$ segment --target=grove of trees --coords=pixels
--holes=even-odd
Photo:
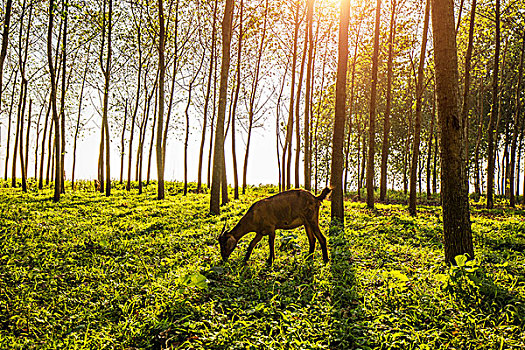
[[[360,198],[365,194],[368,208],[374,208],[375,201],[389,201],[387,189],[401,190],[407,195],[410,214],[417,215],[417,203],[442,201],[446,243],[455,239],[466,244],[444,245],[448,262],[461,252],[473,255],[468,206],[468,194],[490,209],[504,196],[512,207],[525,197],[523,89],[523,56],[525,52],[525,3],[508,0],[353,0],[252,0],[64,1],[6,0],[2,2],[2,41],[0,55],[0,158],[5,184],[25,191],[54,186],[54,200],[76,188],[77,151],[87,133],[100,133],[98,148],[89,144],[98,155],[96,189],[110,197],[113,181],[126,182],[126,190],[142,192],[143,181],[158,180],[158,199],[165,198],[166,163],[170,162],[170,144],[183,144],[184,189],[188,193],[189,144],[198,144],[196,192],[210,191],[210,212],[216,215],[229,199],[228,183],[233,183],[235,199],[245,192],[253,163],[253,133],[258,130],[268,136],[264,148],[276,157],[267,167],[275,169],[275,180],[281,191],[302,187],[316,192],[328,185],[333,186],[332,217],[344,221],[344,193]]]

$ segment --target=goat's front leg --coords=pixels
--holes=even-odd
[[[274,258],[274,249],[275,235],[275,231],[271,231],[269,234],[269,251],[270,251],[268,260],[267,262],[268,266],[271,266],[273,262]]]
[[[252,241],[250,243],[248,248],[244,259],[244,263],[246,263],[248,260],[256,244],[261,240],[263,236],[261,234],[257,233],[256,234],[256,235]]]

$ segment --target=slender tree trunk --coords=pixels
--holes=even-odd
[[[79,96],[79,102],[78,107],[77,120],[75,128],[73,151],[73,162],[72,169],[71,186],[74,191],[75,189],[75,179],[76,159],[76,155],[78,135],[80,130],[80,122],[82,107],[83,97],[86,78],[89,67],[89,58],[86,58],[86,64],[83,75],[81,88]],[[89,52],[89,47],[88,50]]]
[[[15,188],[17,184],[16,177],[17,161],[16,163],[18,148],[20,144],[20,156],[22,177],[24,177],[23,173],[25,169],[23,162],[23,130],[20,129],[23,125],[23,120],[25,112],[27,89],[27,81],[25,75],[25,70],[27,58],[28,46],[28,38],[25,42],[25,51],[23,48],[23,44],[22,40],[24,19],[26,11],[26,0],[24,0],[22,4],[20,18],[18,47],[19,67],[21,75],[20,93],[18,102],[17,115],[17,119],[15,135],[15,141],[13,153],[12,176],[12,187]],[[26,36],[28,36],[31,23],[31,12],[30,10],[28,29]],[[25,186],[25,178],[22,179]]]
[[[244,12],[243,0],[239,1],[239,33],[238,37],[237,58],[237,66],[236,70],[237,76],[236,85],[231,114],[232,138],[232,156],[233,166],[234,188],[234,199],[239,199],[239,192],[238,169],[237,165],[236,144],[236,134],[235,125],[236,111],[239,97],[241,82],[241,59],[242,51],[243,25],[243,10]],[[243,186],[243,191],[245,191],[244,184]],[[265,12],[267,12],[267,8],[265,8]]]
[[[62,176],[62,172],[60,160],[61,151],[60,132],[60,124],[56,101],[57,97],[56,88],[56,81],[55,66],[53,63],[52,41],[54,12],[54,0],[49,1],[49,17],[47,37],[47,53],[51,84],[51,94],[50,99],[51,99],[54,130],[55,146],[54,150],[55,160],[55,173],[54,196],[54,202],[58,202],[60,200]]]
[[[408,179],[407,174],[408,168],[408,164],[410,157],[410,144],[411,136],[413,129],[412,103],[411,87],[412,79],[410,79],[407,91],[406,107],[405,107],[408,114],[408,118],[407,133],[405,140],[403,159],[403,186],[405,197],[408,192]]]
[[[509,123],[505,123],[505,138],[503,150],[503,155],[501,161],[501,190],[500,194],[508,197],[508,190],[507,181],[510,175],[509,172],[509,150],[510,136]]]
[[[359,188],[362,189],[365,178],[365,174],[367,167],[367,153],[366,140],[366,136],[365,134],[367,126],[366,127],[366,123],[363,128],[362,143],[361,150],[362,148],[361,167],[361,171]],[[358,197],[360,200],[360,193]]]
[[[283,182],[281,168],[279,148],[282,144],[280,137],[280,117],[279,119],[280,113],[281,101],[285,83],[287,70],[288,70],[288,65],[286,65],[285,70],[285,74],[283,74],[281,84],[280,92],[277,100],[276,107],[276,147],[278,175],[279,192],[283,192]]]
[[[473,39],[475,20],[476,0],[473,0],[471,7],[470,20],[468,45],[465,60],[465,74],[464,78],[463,103],[461,113],[461,121],[463,126],[465,146],[464,153],[465,168],[466,173],[464,177],[466,181],[465,184],[467,193],[468,195],[469,189],[468,172],[469,148],[468,117],[470,108],[469,107],[470,74],[473,45]],[[458,21],[458,28],[459,26],[459,19]]]
[[[0,52],[0,111],[1,109],[2,98],[3,86],[3,69],[5,60],[7,53],[8,44],[12,6],[12,0],[7,0],[5,5],[4,14],[3,28],[2,41]],[[7,154],[6,156],[6,170],[7,168]],[[16,77],[15,81],[14,85],[16,85]],[[7,181],[7,175],[6,178]]]
[[[213,107],[214,105],[211,121],[211,125],[209,149],[208,161],[207,178],[207,183],[209,188],[211,188],[211,172],[212,154],[214,142],[215,126],[215,119],[217,111],[216,104],[217,91],[216,87],[217,83],[217,71],[215,68],[214,75],[214,79],[213,102]],[[214,55],[215,59],[216,59],[217,55]],[[215,64],[216,66],[216,61]]]
[[[8,126],[7,137],[6,152],[5,167],[4,180],[7,181],[8,177],[9,154],[9,150],[10,146],[12,118],[12,114],[14,103],[14,96],[17,78],[18,72],[18,70],[16,70],[15,77],[13,84],[11,96],[11,100],[10,105],[8,117]],[[1,87],[0,85],[0,89],[1,91]]]
[[[169,102],[168,103],[168,110],[166,115],[166,119],[164,128],[163,135],[161,150],[162,156],[162,172],[163,174],[162,185],[164,189],[164,180],[165,164],[167,144],[168,133],[173,103],[173,99],[175,87],[175,82],[177,74],[178,52],[178,44],[179,4],[179,0],[176,0],[175,15],[175,24],[173,42],[174,47],[173,62],[173,69]],[[171,14],[171,7],[170,12]]]
[[[40,139],[40,135],[42,131],[40,127],[42,118],[42,114],[45,107],[46,107],[46,103],[42,103],[40,113],[39,111],[39,116],[37,120],[36,131],[35,147],[34,152],[35,161],[34,164],[34,176],[35,182],[38,181],[38,164],[39,166],[38,159],[38,155],[39,147],[38,147]]]
[[[13,151],[13,160],[11,178],[11,185],[13,188],[17,187],[17,179],[16,175],[17,163],[16,159],[17,157],[19,145],[20,145],[20,152],[22,152],[22,145],[23,147],[22,139],[23,135],[21,129],[21,122],[24,116],[25,106],[25,93],[27,92],[25,80],[23,77],[20,88],[20,94],[18,103],[17,116],[17,120],[15,134],[15,141]],[[22,156],[19,157],[22,159]],[[23,167],[23,164],[20,165]]]
[[[371,89],[370,106],[369,129],[369,138],[367,172],[366,178],[367,194],[367,208],[374,208],[374,166],[375,144],[375,124],[376,108],[377,86],[377,80],[379,45],[380,15],[381,0],[377,0],[375,25],[374,44],[374,51],[372,59],[372,70]]]
[[[137,78],[137,88],[135,104],[132,117],[131,123],[131,127],[129,144],[128,165],[128,169],[126,189],[127,191],[131,191],[131,172],[133,143],[134,137],[135,132],[134,132],[137,114],[139,106],[140,97],[141,91],[141,81],[142,63],[143,65],[142,58],[141,31],[141,26],[134,16],[135,24],[136,24],[137,36],[138,63]],[[146,92],[145,98],[147,98],[147,90]],[[140,13],[142,19],[142,10]],[[146,76],[145,79],[146,82]]]
[[[475,149],[474,153],[475,159],[475,175],[474,173],[475,179],[474,183],[475,185],[475,192],[479,198],[482,192],[481,189],[481,185],[480,166],[479,162],[480,150],[480,146],[483,133],[484,106],[484,87],[483,78],[481,78],[480,85],[480,95],[479,99],[480,109],[477,136]]]
[[[185,110],[185,114],[186,124],[185,131],[184,154],[184,195],[186,195],[188,191],[188,175],[187,177],[188,169],[188,156],[189,134],[190,120],[189,109],[191,105],[192,93],[193,84],[194,84],[201,70],[205,55],[203,54],[200,64],[192,79],[189,84],[188,91],[188,99],[187,104]]]
[[[439,154],[438,131],[436,131],[434,135],[434,149],[433,170],[433,175],[432,173],[433,180],[432,189],[433,193],[437,193],[437,161]]]
[[[379,201],[385,201],[387,189],[387,170],[389,146],[389,137],[391,124],[390,121],[392,94],[393,64],[395,32],[396,28],[395,23],[396,0],[392,0],[392,6],[390,23],[389,46],[389,50],[387,68],[387,83],[386,104],[386,108],[384,116],[383,134],[383,138],[381,158],[380,190],[380,194]]]
[[[357,127],[358,134],[357,135],[357,197],[359,201],[361,198],[361,137],[363,137],[363,135],[361,135],[360,129],[361,128]],[[359,125],[357,122],[355,124]]]
[[[210,212],[215,215],[219,214],[219,201],[221,182],[225,170],[224,165],[224,123],[226,108],[226,102],[228,83],[228,77],[230,62],[230,50],[232,31],[232,27],[234,0],[226,0],[222,28],[222,54],[221,73],[219,93],[219,102],[217,118],[217,123],[215,133],[215,141],[213,163],[213,171],[210,201]]]
[[[321,73],[320,96],[317,102],[315,123],[314,134],[314,147],[315,171],[314,177],[315,181],[314,186],[314,192],[317,193],[317,187],[319,183],[319,149],[318,145],[319,141],[319,135],[318,131],[319,125],[319,121],[321,113],[322,99],[323,101],[322,95],[324,90],[325,70],[327,62],[326,56],[327,58],[328,49],[325,48],[325,51],[323,57],[322,73]],[[284,181],[283,186],[284,188]]]
[[[489,123],[487,130],[488,155],[487,176],[487,208],[492,209],[494,205],[493,197],[494,193],[494,137],[496,133],[494,126],[497,116],[499,102],[498,95],[499,91],[498,84],[499,64],[500,44],[500,0],[496,0],[496,7],[495,11],[496,19],[496,27],[495,48],[493,72],[492,95],[492,108],[490,116]]]
[[[290,177],[291,149],[293,130],[293,120],[294,116],[293,114],[295,83],[295,73],[297,61],[297,46],[299,26],[300,22],[299,17],[300,1],[296,0],[295,17],[294,37],[292,59],[292,63],[291,72],[292,76],[291,85],[289,109],[288,122],[287,121],[285,143],[282,156],[283,178],[283,183],[285,183],[286,189],[290,189]]]
[[[266,43],[266,37],[268,5],[268,0],[266,0],[265,7],[265,14],[262,34],[261,39],[259,46],[255,74],[250,95],[250,102],[248,114],[249,121],[248,130],[248,134],[245,153],[244,159],[243,170],[243,187],[242,191],[244,195],[245,194],[247,183],[247,178],[248,158],[251,141],[251,137],[253,128],[254,117],[255,111],[255,101],[257,90],[259,78],[260,69],[260,65],[263,54],[264,47],[264,43]]]
[[[432,109],[432,113],[430,127],[429,135],[427,143],[428,147],[427,148],[427,157],[426,172],[427,198],[427,202],[430,198],[432,193],[431,188],[431,168],[432,148],[433,144],[432,143],[434,135],[434,127],[436,112],[436,96],[435,85],[434,87],[433,94]]]
[[[48,186],[50,181],[50,172],[51,168],[52,158],[54,155],[54,145],[53,140],[54,140],[53,136],[54,132],[53,128],[54,126],[54,120],[52,117],[51,122],[49,136],[47,142],[48,140],[48,153],[46,169],[46,177],[45,182],[47,187]],[[51,103],[50,105],[50,111],[52,108]]]
[[[100,187],[99,188],[99,192],[104,193],[105,184],[104,177],[104,168],[103,170],[104,162],[104,144],[105,146],[104,139],[105,135],[104,131],[105,125],[103,121],[102,122],[100,128],[100,139],[99,148],[98,169],[98,179]]]
[[[346,102],[346,85],[348,61],[348,34],[350,11],[350,0],[341,1],[340,12],[339,38],[338,41],[338,62],[336,82],[335,111],[332,145],[331,184],[332,189],[331,212],[332,225],[344,225],[344,215],[343,186],[342,182],[343,178],[343,149],[345,126]]]
[[[139,136],[139,143],[137,151],[137,159],[136,178],[138,182],[138,193],[142,195],[142,171],[144,142],[149,116],[150,105],[152,97],[156,88],[157,80],[148,98],[146,99],[143,114],[143,119],[141,123],[140,131]],[[146,80],[147,72],[146,71],[145,80],[145,91],[147,97],[148,95]]]
[[[349,159],[351,139],[352,129],[352,119],[354,103],[355,74],[356,63],[357,59],[357,53],[359,44],[361,21],[360,21],[357,33],[353,59],[352,62],[351,85],[350,90],[349,113],[347,136],[346,144],[344,174],[343,189],[345,194],[347,191],[348,182],[349,164]]]
[[[158,10],[159,32],[159,43],[158,50],[159,58],[158,65],[159,75],[158,98],[158,121],[156,147],[157,169],[158,182],[157,195],[157,199],[161,200],[165,198],[164,177],[164,168],[163,139],[164,114],[165,76],[165,30],[163,0],[158,0]],[[150,144],[153,145],[153,137]],[[148,182],[149,180],[149,168],[148,170]]]
[[[21,174],[22,190],[23,192],[27,192],[26,169],[25,162],[26,164],[26,159],[24,159],[24,146],[23,142],[24,120],[25,108],[27,89],[27,85],[25,85],[23,108],[20,120],[20,150],[19,154],[20,158]]]
[[[519,129],[520,121],[521,104],[520,102],[521,82],[523,71],[523,66],[525,51],[525,35],[522,33],[522,48],[521,52],[519,69],[517,86],[516,86],[515,109],[514,122],[514,126],[511,146],[510,163],[509,189],[510,201],[510,206],[515,207],[516,203],[515,184],[516,172],[519,177],[519,165],[516,170],[516,152]]]
[[[157,114],[159,102],[158,99],[158,89],[155,93],[155,102],[153,114],[153,122],[151,130],[151,137],[149,145],[148,158],[147,170],[146,181],[146,185],[148,186],[150,182],[151,170],[151,164],[152,160],[153,148],[155,137],[155,132],[157,125]]]
[[[417,75],[416,98],[416,110],[414,126],[414,137],[412,157],[410,179],[409,211],[412,216],[415,216],[417,212],[416,206],[417,196],[417,173],[419,160],[420,146],[421,123],[422,105],[424,82],[424,67],[426,54],[427,36],[428,28],[429,24],[430,0],[426,1],[424,20],[423,34],[418,71]]]
[[[438,113],[441,130],[441,192],[442,196],[445,262],[450,263],[455,263],[454,257],[461,254],[468,254],[470,259],[474,258],[468,199],[468,195],[464,186],[466,173],[463,168],[465,164],[462,157],[463,141],[464,134],[459,116],[458,103],[459,95],[456,40],[454,30],[453,0],[432,0],[432,16],[435,60],[436,90],[438,102]]]
[[[27,124],[25,148],[24,166],[24,170],[23,175],[26,179],[21,179],[24,181],[22,182],[27,181],[28,175],[29,152],[30,136],[31,125],[32,105],[32,99],[29,99],[29,106],[27,118]]]
[[[311,159],[310,136],[310,120],[311,118],[310,113],[312,101],[311,102],[313,73],[313,63],[314,59],[313,54],[314,45],[313,28],[313,18],[314,4],[315,0],[307,0],[307,8],[306,27],[308,46],[307,76],[306,80],[305,101],[304,132],[304,140],[305,144],[304,149],[304,185],[306,190],[311,190]]]
[[[108,42],[106,62],[105,73],[105,86],[104,90],[103,113],[103,121],[105,125],[105,146],[106,155],[105,159],[106,163],[106,196],[110,196],[111,192],[110,164],[110,137],[109,133],[108,112],[109,85],[110,83],[111,59],[112,50],[111,47],[112,18],[112,0],[109,0],[108,28]]]
[[[121,140],[121,152],[120,173],[120,179],[119,184],[123,184],[124,165],[125,153],[125,133],[127,124],[128,112],[128,102],[126,98],[125,105],[124,120],[122,129]]]
[[[308,34],[305,30],[305,38],[303,48],[303,52],[300,66],[298,86],[297,88],[295,104],[295,121],[296,141],[295,164],[295,188],[300,188],[299,175],[299,168],[301,147],[300,116],[300,103],[302,87],[302,83],[304,75],[304,67],[306,59],[308,44]]]
[[[207,116],[210,97],[213,73],[215,70],[214,66],[215,60],[216,24],[218,1],[219,0],[215,0],[214,5],[214,9],[212,27],[211,47],[210,54],[210,62],[208,74],[208,78],[205,99],[203,121],[201,139],[199,154],[198,176],[197,181],[197,193],[201,193],[202,181],[202,175],[203,159],[207,122]],[[208,184],[209,182],[209,176],[208,178]]]
[[[67,35],[68,13],[68,5],[66,1],[62,0],[62,18],[63,22],[62,41],[62,54],[62,73],[60,105],[61,125],[61,149],[60,160],[62,172],[60,175],[62,176],[61,187],[61,193],[65,193],[65,175],[64,171],[65,167],[65,154],[66,150],[65,131],[65,125],[66,121],[65,114],[65,106],[66,84],[66,73],[67,65],[66,67],[67,55]]]

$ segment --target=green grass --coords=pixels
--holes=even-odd
[[[59,204],[52,203],[50,190],[23,194],[18,190],[0,188],[0,348],[76,348],[95,349],[114,348],[255,349],[521,349],[525,347],[523,332],[525,321],[525,220],[523,211],[499,208],[493,210],[473,209],[472,219],[477,263],[453,268],[444,266],[440,208],[435,206],[421,207],[418,218],[410,217],[403,206],[379,204],[374,212],[358,202],[346,203],[345,229],[329,229],[330,201],[324,201],[319,225],[329,240],[330,263],[323,265],[319,248],[312,261],[306,259],[307,241],[303,229],[277,232],[275,265],[267,267],[268,244],[266,238],[257,246],[247,266],[241,263],[252,234],[242,239],[226,265],[221,262],[216,239],[226,219],[230,229],[255,200],[277,192],[273,187],[250,188],[247,195],[223,207],[220,216],[208,216],[208,194],[182,196],[180,184],[169,184],[167,201],[155,201],[155,185],[150,185],[143,196],[117,189],[110,198],[91,192],[66,193]]]

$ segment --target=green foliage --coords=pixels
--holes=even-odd
[[[363,203],[346,202],[345,227],[329,228],[330,202],[323,203],[320,218],[321,231],[327,236],[331,262],[323,264],[318,246],[313,258],[308,257],[308,242],[303,229],[277,232],[276,259],[272,267],[267,267],[268,244],[266,238],[256,247],[248,264],[241,263],[252,234],[243,238],[227,264],[221,261],[216,239],[225,222],[231,228],[256,199],[275,193],[275,187],[250,187],[246,196],[223,207],[220,216],[208,216],[208,195],[191,193],[183,197],[178,183],[167,183],[169,197],[164,201],[155,201],[155,182],[141,195],[117,189],[110,199],[91,190],[66,193],[61,203],[52,203],[52,190],[23,194],[18,190],[1,188],[0,208],[0,348],[130,348],[235,349],[457,349],[524,348],[522,332],[525,322],[524,222],[522,210],[500,209],[474,209],[472,220],[476,252],[475,261],[457,257],[457,266],[444,266],[440,207],[435,206],[421,207],[419,217],[410,217],[403,206],[378,204],[376,210],[368,210]]]

